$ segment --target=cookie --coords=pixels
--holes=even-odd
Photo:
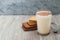
[[[33,16],[29,19],[28,24],[31,25],[36,25],[37,24],[36,17],[37,16]]]
[[[28,22],[27,21],[28,25],[33,26],[37,26],[37,23],[31,24],[33,23]]]
[[[29,29],[31,27],[33,26],[30,26],[26,23],[28,22],[24,22],[22,25],[27,29]]]
[[[31,26],[27,24],[27,22],[23,23],[22,26],[23,30],[28,31],[36,30],[37,28],[37,26]]]

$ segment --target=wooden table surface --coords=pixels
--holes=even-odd
[[[32,15],[14,15],[16,16],[11,15],[7,16],[8,15],[1,15],[0,18],[0,40],[60,40],[60,33],[54,34],[56,33],[51,32],[48,36],[42,36],[37,34],[37,31],[23,31],[22,26],[22,22],[24,22],[28,20],[31,16],[34,16]],[[60,24],[60,17],[59,19],[60,15],[53,15],[52,22],[54,22],[57,24]],[[56,21],[54,21],[54,20],[55,20]]]

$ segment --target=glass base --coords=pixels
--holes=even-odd
[[[37,33],[37,34],[42,36],[46,36],[50,34],[50,32],[46,34],[42,34],[38,32]]]

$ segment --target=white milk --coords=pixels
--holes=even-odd
[[[37,22],[37,31],[41,34],[48,34],[50,30],[51,21],[52,15],[51,14],[44,16],[36,14]]]

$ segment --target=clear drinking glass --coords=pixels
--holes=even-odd
[[[51,22],[52,16],[51,11],[39,11],[36,13],[37,25],[37,30],[39,34],[44,34],[42,35],[46,34],[49,34],[50,30]]]

